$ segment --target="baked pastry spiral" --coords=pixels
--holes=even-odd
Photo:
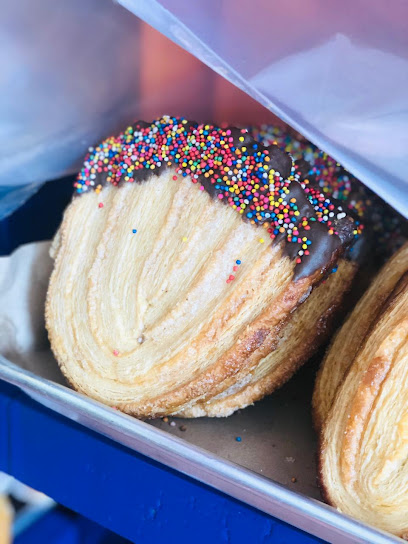
[[[319,424],[323,425],[322,429],[320,453],[320,480],[325,498],[343,512],[359,518],[368,523],[408,539],[408,243],[386,265],[338,334],[328,354],[318,381],[314,402],[315,410],[320,400],[324,407],[319,413]]]
[[[138,417],[154,417],[175,413],[186,417],[226,415],[257,400],[285,382],[326,337],[332,320],[356,272],[357,264],[349,259],[348,250],[360,235],[362,226],[326,195],[322,194],[291,157],[275,146],[266,147],[254,141],[246,130],[200,125],[181,119],[165,116],[151,124],[137,123],[91,150],[75,184],[79,195],[71,201],[53,245],[55,264],[47,294],[46,323],[53,352],[69,382],[79,391]]]
[[[366,292],[357,304],[349,317],[335,336],[327,352],[317,376],[313,396],[313,415],[315,427],[320,430],[332,406],[338,388],[356,357],[359,349],[366,339],[367,334],[381,314],[384,303],[390,295],[403,274],[408,271],[408,244],[405,244],[382,268]]]

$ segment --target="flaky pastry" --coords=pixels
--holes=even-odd
[[[325,498],[343,512],[402,537],[408,539],[408,243],[385,266],[338,334],[329,352],[320,375],[315,394],[314,405],[316,410],[320,400],[322,408],[318,413],[318,424],[322,426],[320,454],[320,479]]]
[[[150,124],[140,122],[91,150],[76,181],[77,195],[67,209],[53,246],[55,262],[47,296],[46,321],[53,352],[68,381],[81,392],[138,417],[155,417],[174,413],[185,417],[224,416],[255,401],[285,382],[327,336],[331,322],[356,272],[357,264],[348,258],[348,250],[361,233],[361,225],[313,184],[291,157],[276,146],[265,147],[254,141],[246,130],[198,124],[166,116]]]

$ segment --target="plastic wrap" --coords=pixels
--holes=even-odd
[[[321,0],[294,0],[290,3],[255,0],[250,4],[232,0],[120,0],[123,7],[109,0],[73,0],[63,3],[50,0],[10,0],[3,5],[0,26],[0,73],[2,92],[0,103],[0,218],[13,210],[37,189],[40,183],[76,172],[88,147],[135,118],[149,118],[166,113],[189,116],[199,120],[225,121],[243,124],[272,121],[274,113],[332,155],[403,214],[408,215],[408,187],[405,167],[408,157],[408,4],[402,0],[392,2],[361,0],[328,3]],[[131,11],[160,31],[156,32],[124,8]],[[164,35],[192,54],[187,53],[166,39]]]
[[[9,0],[3,7],[0,22],[0,75],[2,91],[0,101],[0,219],[20,205],[45,181],[78,171],[88,147],[137,118],[151,119],[166,112],[189,116],[198,120],[230,121],[245,124],[264,121],[266,110],[198,60],[123,8],[110,0],[72,0],[68,2]],[[270,113],[266,120],[275,119]]]
[[[107,0],[72,0],[68,2],[18,0],[2,2],[2,13],[0,21],[0,79],[2,92],[0,102],[0,217],[13,210],[37,189],[40,183],[77,170],[88,146],[134,115],[138,103],[137,86],[137,62],[128,62],[137,58],[140,21],[120,6]]]
[[[295,0],[288,2],[261,0],[246,3],[235,0],[197,0],[193,2],[182,0],[119,0],[122,4],[232,82],[330,154],[404,215],[408,217],[408,181],[407,177],[408,143],[408,3],[403,0],[386,1],[350,0],[334,3],[323,0]]]

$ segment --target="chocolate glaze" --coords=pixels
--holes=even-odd
[[[310,249],[310,254],[303,255],[300,262],[296,265],[294,281],[311,275],[319,271],[322,277],[330,272],[338,258],[345,253],[355,240],[355,221],[347,211],[347,216],[342,208],[331,199],[331,203],[335,204],[334,216],[331,220],[331,228],[335,230],[336,234],[330,234],[327,225],[320,221],[305,187],[301,185],[304,179],[308,178],[309,187],[313,186],[313,179],[309,180],[307,174],[310,170],[310,166],[304,159],[294,163],[290,155],[283,151],[277,145],[266,147],[255,141],[249,133],[235,127],[227,127],[231,132],[233,142],[230,149],[233,153],[238,149],[246,148],[246,152],[254,156],[258,153],[266,150],[270,159],[268,166],[278,172],[283,180],[290,180],[288,187],[289,193],[284,197],[288,202],[292,199],[296,199],[296,205],[299,212],[298,220],[307,219],[308,223],[307,228],[298,227],[300,237],[306,237],[311,242]],[[125,180],[125,173],[118,170],[119,174],[112,183],[118,186],[126,181],[141,182],[149,178],[153,175],[158,175],[169,166],[167,162],[161,161],[153,170],[148,167],[141,167],[133,171],[131,180]],[[95,188],[105,184],[112,171],[99,170],[91,183],[87,182],[86,167],[80,172],[76,186],[78,193],[82,193],[90,188]],[[208,194],[216,199],[223,192],[211,178],[200,174],[198,180]],[[284,246],[285,254],[294,259],[299,251],[299,244],[287,241],[284,234],[277,235],[274,241],[279,242],[285,241]],[[122,148],[120,144],[108,151],[109,164],[120,164]],[[141,121],[136,123],[129,130],[131,135],[153,125]],[[197,130],[198,125],[190,120],[183,127],[192,132]],[[91,149],[87,159],[92,165],[92,158],[99,152],[97,147],[95,151]],[[272,223],[272,219],[264,217],[255,222],[261,224],[267,222]],[[173,162],[170,166],[180,170],[181,166]],[[243,219],[249,221],[247,217],[243,215]],[[210,128],[218,130],[215,126]],[[148,147],[150,142],[144,144]]]

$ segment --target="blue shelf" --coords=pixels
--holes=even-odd
[[[2,382],[0,386],[1,455],[0,468],[25,483],[47,494],[58,502],[126,538],[142,544],[159,544],[165,536],[168,542],[190,543],[193,537],[196,542],[255,543],[271,542],[275,544],[294,542],[305,544],[321,542],[307,534],[145,457],[102,436],[42,406],[14,387]]]
[[[0,468],[30,486],[45,493],[61,504],[121,536],[139,544],[183,543],[200,542],[259,544],[263,543],[284,544],[288,543],[311,544],[321,541],[264,513],[162,465],[44,407],[13,386],[0,381]],[[7,254],[21,243],[50,238],[58,225],[64,208],[70,198],[72,179],[47,184],[15,214],[0,223],[0,254]],[[51,523],[66,523],[68,533],[73,528],[59,514]],[[73,536],[56,542],[77,543]],[[30,542],[39,542],[37,536]]]
[[[89,520],[62,508],[54,509],[34,523],[22,533],[15,538],[14,544],[30,544],[47,543],[52,544],[56,543],[61,544],[128,544],[129,541],[120,537]]]

